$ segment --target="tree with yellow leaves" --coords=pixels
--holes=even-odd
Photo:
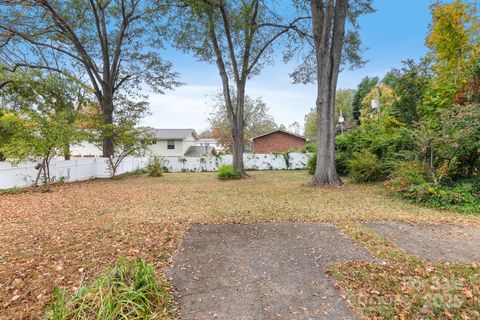
[[[446,81],[453,79],[455,84],[464,78],[465,74],[470,71],[474,62],[478,60],[480,52],[480,18],[478,12],[478,4],[474,1],[457,0],[451,3],[444,3],[440,1],[435,2],[431,7],[432,17],[432,21],[426,43],[435,62],[435,69],[440,81]]]
[[[388,86],[384,84],[378,84],[377,86],[373,87],[369,93],[365,97],[362,101],[362,107],[360,111],[361,115],[360,119],[362,123],[371,121],[374,119],[378,119],[379,116],[388,115],[390,111],[392,106],[397,99],[397,97],[392,89]],[[376,103],[379,107],[379,109],[375,110],[372,107],[372,101],[376,99]]]

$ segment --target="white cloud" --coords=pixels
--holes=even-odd
[[[162,95],[158,94],[150,94],[149,99],[152,114],[144,119],[143,124],[158,128],[194,128],[198,130],[208,127],[206,119],[210,108],[209,101],[211,101],[211,96],[217,92],[218,88],[212,86],[186,85]]]
[[[152,115],[145,118],[142,124],[159,128],[193,128],[200,130],[208,127],[207,117],[211,107],[212,98],[221,88],[213,86],[191,85],[186,85],[164,95],[152,94],[149,97]],[[314,104],[316,98],[309,91],[297,86],[293,88],[285,88],[288,90],[278,90],[259,87],[257,87],[247,90],[249,96],[254,97],[261,97],[267,104],[273,117],[278,124],[283,124],[288,125],[295,121],[303,124],[305,115]]]

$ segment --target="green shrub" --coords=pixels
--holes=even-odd
[[[432,183],[424,183],[419,185],[412,185],[407,191],[402,193],[402,196],[414,200],[415,202],[422,203],[437,207],[450,208],[454,208],[460,206],[479,206],[480,210],[480,198],[472,192],[472,184],[459,184],[454,187],[449,187],[440,185],[436,185]]]
[[[317,158],[317,154],[315,151],[309,158],[307,164],[307,169],[309,174],[312,175],[315,173],[316,167]]]
[[[311,143],[306,144],[304,148],[304,151],[307,152],[312,153],[316,152],[316,148],[317,148],[315,143],[309,142]]]
[[[337,151],[336,154],[336,163],[337,173],[341,176],[347,176],[349,173],[349,162],[351,158],[350,159],[347,153]]]
[[[476,213],[480,212],[480,179],[476,178],[455,182],[451,181],[447,184],[435,184],[427,164],[420,163],[419,161],[406,161],[398,163],[394,172],[390,175],[389,179],[385,184],[387,189],[399,195],[404,198],[409,199],[417,203],[422,203],[431,206],[436,207],[453,209],[465,212]]]
[[[160,157],[154,156],[151,162],[148,166],[148,168],[149,176],[154,177],[159,177],[163,175],[164,171],[162,164],[159,158]]]
[[[349,170],[353,181],[358,182],[371,182],[378,181],[384,178],[385,176],[382,163],[381,162],[376,155],[368,151],[362,151],[354,154],[354,158],[349,162]]]
[[[218,169],[218,178],[221,180],[238,179],[241,177],[240,173],[235,170],[233,166],[234,165],[221,165]]]
[[[167,288],[157,281],[156,274],[153,266],[142,260],[138,261],[127,261],[122,257],[116,264],[101,275],[90,285],[79,289],[71,296],[64,291],[56,287],[52,304],[47,312],[46,320],[84,319],[158,319],[168,315],[170,298]]]
[[[149,172],[148,168],[139,168],[135,170],[131,173],[136,174],[145,174]]]
[[[429,173],[428,166],[418,161],[402,161],[397,163],[394,172],[390,175],[389,179],[385,184],[387,188],[391,191],[396,192],[408,192],[411,187],[421,185],[428,183],[433,182]]]
[[[451,188],[443,186],[436,189],[434,194],[433,199],[443,206],[454,205],[469,205],[474,204],[477,200],[473,193],[472,185],[465,183],[460,183]]]
[[[375,123],[366,123],[357,128],[336,137],[336,152],[337,170],[340,175],[349,175],[349,163],[354,157],[356,153],[367,151],[377,156],[383,167],[382,169],[385,174],[393,173],[396,162],[405,160],[406,153],[410,159],[412,153],[418,156],[418,148],[415,139],[413,130],[405,127],[380,126]]]

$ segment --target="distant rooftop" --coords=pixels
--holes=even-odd
[[[191,134],[197,139],[199,139],[198,135],[194,129],[160,129],[150,128],[152,129],[148,129],[154,134],[156,139],[162,140],[166,140],[170,139],[175,140],[182,140]]]
[[[190,146],[188,150],[186,151],[185,156],[188,157],[198,157],[204,155],[210,155],[214,153],[215,153],[215,148],[210,146]]]

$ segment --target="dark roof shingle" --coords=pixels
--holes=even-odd
[[[191,134],[197,139],[199,138],[198,135],[194,129],[152,129],[152,133],[154,134],[156,139],[163,140],[171,139],[182,140],[186,138],[187,136]]]

